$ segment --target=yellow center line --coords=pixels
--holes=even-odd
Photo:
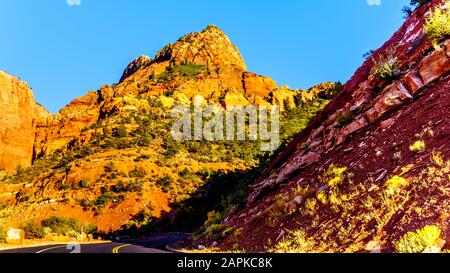
[[[126,244],[124,245],[123,245],[116,247],[112,250],[112,253],[117,254],[119,254],[119,250],[126,247],[131,246],[131,244]]]

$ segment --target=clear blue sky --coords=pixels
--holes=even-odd
[[[281,85],[286,84],[293,88],[308,88],[314,84],[330,80],[345,82],[363,62],[362,55],[368,50],[377,48],[393,34],[403,22],[401,10],[410,0],[382,0],[381,5],[369,5],[366,0],[259,0],[232,0],[222,1],[200,0],[81,0],[81,6],[69,6],[65,0],[0,0],[0,35],[2,39],[0,46],[0,69],[18,76],[30,84],[38,101],[52,112],[56,112],[74,98],[91,90],[96,90],[103,84],[111,84],[118,81],[123,70],[132,59],[142,54],[152,56],[166,44],[176,40],[185,33],[202,30],[205,26],[212,23],[222,28],[239,48],[248,66],[249,71],[270,76]]]

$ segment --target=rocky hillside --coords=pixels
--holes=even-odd
[[[417,9],[397,32],[362,65],[333,100],[276,158],[250,188],[244,210],[233,210],[227,213],[221,223],[209,224],[201,243],[210,244],[214,241],[223,249],[243,249],[249,251],[300,252],[436,252],[450,248],[446,243],[450,238],[450,213],[449,209],[450,165],[449,133],[450,105],[450,41],[447,32],[440,36],[435,35],[437,25],[441,32],[450,25],[448,10],[443,0],[433,0]]]
[[[22,136],[25,140],[10,135],[9,139],[20,140],[20,144],[11,142],[8,157],[23,147],[28,152],[22,161],[11,162],[10,171],[0,175],[0,226],[12,227],[39,228],[41,221],[54,216],[76,219],[83,223],[94,223],[102,234],[121,232],[130,234],[169,229],[184,231],[201,225],[207,218],[207,212],[243,202],[247,189],[247,182],[271,154],[260,152],[260,143],[248,141],[240,142],[174,141],[169,131],[174,122],[170,110],[175,104],[190,105],[195,101],[214,104],[224,109],[234,105],[263,104],[275,104],[284,109],[281,132],[283,141],[290,140],[293,135],[305,127],[310,118],[317,114],[341,88],[340,84],[327,83],[305,90],[292,90],[287,87],[280,87],[270,78],[247,72],[245,64],[238,50],[221,30],[214,26],[210,26],[201,32],[188,34],[158,52],[153,59],[142,56],[131,62],[125,70],[118,84],[111,86],[106,85],[74,100],[55,115],[44,115],[41,120],[16,111],[32,113],[32,94],[23,84],[17,83],[29,97],[19,105],[7,105],[15,110],[14,117],[30,133]],[[14,88],[6,89],[0,88],[1,94],[7,96],[16,92]],[[15,124],[8,120],[7,126]]]

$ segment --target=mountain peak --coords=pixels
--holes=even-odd
[[[208,25],[203,31],[190,33],[182,37],[173,44],[168,45],[158,52],[154,60],[158,62],[169,61],[175,65],[188,63],[191,64],[208,66],[211,68],[228,67],[232,67],[243,71],[247,70],[245,63],[239,51],[235,45],[233,45],[228,37],[221,29],[214,25]]]
[[[151,63],[151,58],[145,55],[141,55],[141,56],[133,60],[127,67],[124,71],[120,80],[120,82],[121,82],[133,74],[141,68]]]

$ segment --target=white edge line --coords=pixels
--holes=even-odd
[[[36,252],[37,254],[46,252],[47,251],[59,248],[66,247],[66,245],[61,246],[61,245],[53,247],[52,247],[41,250]]]

